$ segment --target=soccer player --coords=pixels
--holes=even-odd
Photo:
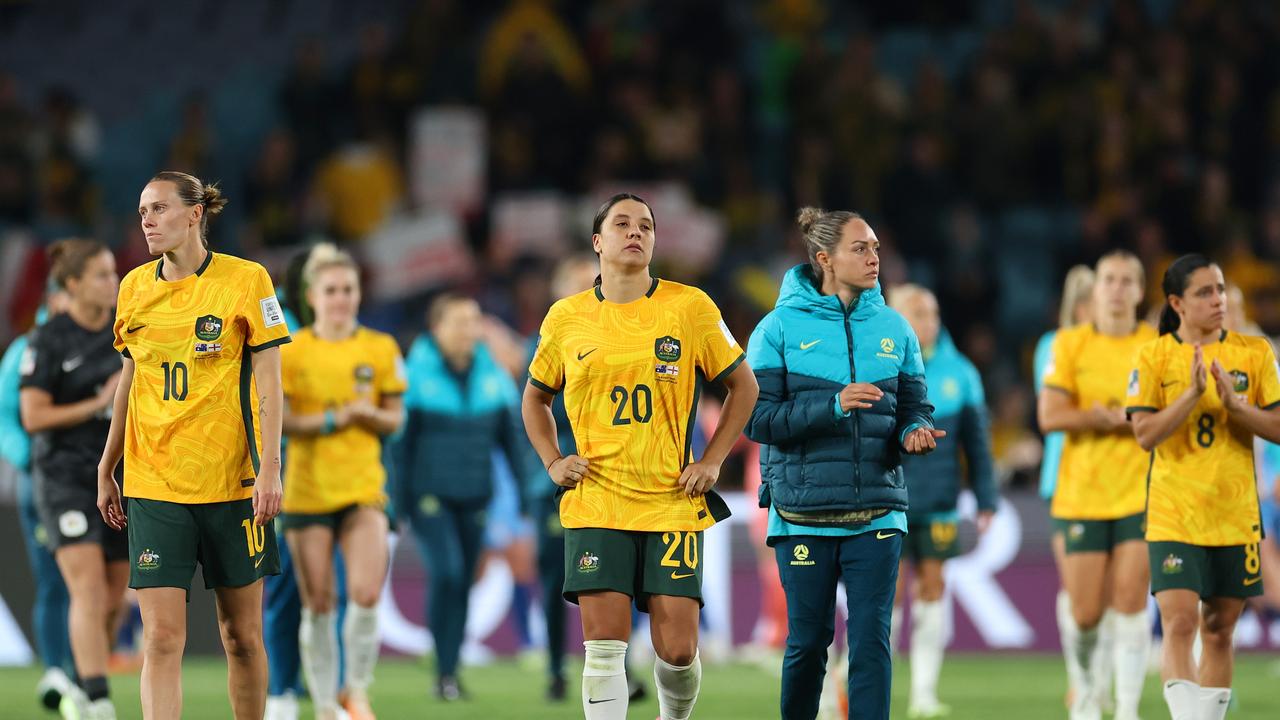
[[[1037,396],[1043,389],[1043,378],[1052,356],[1052,343],[1060,330],[1091,321],[1092,315],[1091,300],[1094,277],[1093,269],[1084,265],[1076,265],[1067,272],[1060,301],[1058,328],[1046,332],[1037,342],[1033,362],[1034,385]],[[1063,586],[1056,595],[1055,611],[1068,677],[1067,707],[1073,702],[1078,684],[1076,677],[1076,665],[1071,659],[1071,648],[1078,630],[1071,616],[1070,598]],[[1066,437],[1064,432],[1045,432],[1040,479],[1040,497],[1051,503],[1057,484],[1062,452]],[[1110,675],[1111,664],[1108,659],[1112,651],[1109,617],[1113,615],[1108,612],[1104,616],[1099,635],[1099,654],[1095,661],[1095,688],[1110,684],[1105,681]],[[1061,582],[1065,557],[1065,537],[1055,525],[1050,539],[1055,565]]]
[[[262,577],[279,571],[273,520],[281,507],[280,436],[283,405],[279,347],[291,339],[269,276],[261,265],[208,250],[207,222],[227,204],[219,189],[185,173],[167,171],[157,174],[141,192],[139,214],[149,251],[161,258],[130,271],[121,284],[114,329],[116,347],[125,358],[114,402],[111,427],[98,469],[98,508],[110,526],[129,530],[130,586],[136,588],[145,631],[141,692],[144,718],[174,718],[182,716],[181,663],[186,637],[187,598],[196,564],[200,563],[206,586],[215,590],[220,633],[228,661],[228,689],[233,716],[239,720],[263,718],[268,674],[262,636]],[[124,487],[130,500],[126,519],[114,474],[123,454],[125,461]]]
[[[888,720],[892,674],[889,635],[903,536],[906,531],[907,492],[898,458],[901,453],[929,453],[947,432],[933,428],[918,340],[905,318],[885,306],[878,279],[880,242],[871,228],[857,213],[804,208],[797,217],[810,262],[787,271],[776,306],[757,326],[749,343],[749,356],[760,385],[760,397],[747,428],[748,437],[762,445],[760,503],[770,507],[768,543],[773,546],[787,600],[788,633],[782,673],[781,718],[811,720],[816,716],[834,624],[837,581],[844,582],[847,598],[848,718]]]
[[[382,438],[397,431],[403,419],[402,397],[407,385],[399,349],[391,336],[357,325],[360,296],[359,271],[352,257],[330,244],[314,247],[304,269],[308,300],[316,315],[314,324],[298,332],[282,352],[282,379],[286,405],[283,428],[290,441],[282,521],[304,603],[298,637],[303,667],[318,720],[337,719],[339,702],[337,628],[334,607],[334,547],[340,544],[346,565],[348,603],[342,630],[345,652],[346,681],[341,704],[353,720],[373,720],[367,694],[380,648],[377,607],[388,566],[386,473],[381,461]]]
[[[21,368],[21,413],[24,429],[32,435],[32,454],[37,510],[69,594],[68,630],[79,687],[62,695],[59,708],[65,717],[115,718],[115,709],[109,697],[107,670],[117,614],[121,608],[128,575],[127,535],[106,525],[96,510],[97,484],[93,469],[109,427],[112,400],[121,371],[121,358],[112,348],[111,316],[119,281],[112,253],[100,242],[76,239],[59,241],[49,250],[53,277],[71,298],[67,312],[52,318],[35,333]]]
[[[493,495],[493,451],[502,449],[512,470],[525,473],[532,464],[527,445],[521,441],[517,412],[518,391],[512,378],[479,340],[483,316],[474,299],[448,292],[434,299],[428,310],[428,332],[414,341],[406,361],[409,389],[404,401],[408,414],[405,430],[398,444],[400,471],[396,488],[395,506],[409,518],[428,577],[427,618],[436,649],[436,696],[451,703],[467,695],[457,676],[468,613],[469,592],[484,545],[485,511]]]
[[[958,554],[958,520],[957,505],[962,476],[974,493],[978,503],[977,532],[986,532],[998,502],[983,385],[976,368],[956,347],[941,325],[937,301],[931,291],[909,283],[891,289],[888,304],[908,320],[920,343],[929,396],[934,406],[933,423],[958,441],[936,453],[904,457],[902,463],[910,499],[902,565],[914,564],[916,581],[913,592],[910,656],[911,682],[908,718],[935,718],[947,716],[951,709],[938,701],[936,690],[946,642],[943,563]],[[891,648],[902,619],[905,575],[900,568],[891,635]]]
[[[698,289],[650,276],[656,233],[655,218],[647,202],[632,194],[622,192],[608,199],[594,216],[592,245],[600,260],[600,281],[594,288],[557,301],[544,319],[523,400],[523,417],[530,440],[561,494],[559,513],[565,532],[565,598],[580,605],[586,655],[581,700],[587,720],[625,719],[628,703],[625,657],[631,629],[631,603],[651,616],[651,638],[656,652],[654,678],[663,720],[683,720],[691,716],[701,684],[698,642],[702,568],[702,531],[729,514],[724,501],[712,491],[724,459],[739,437],[756,399],[756,385],[742,352],[710,298]],[[729,391],[718,426],[702,457],[694,461],[690,447],[701,381],[723,382]],[[560,449],[551,402],[562,392],[577,451],[565,456]]]
[[[1262,595],[1263,585],[1259,547],[1261,532],[1253,456],[1254,437],[1280,442],[1280,385],[1274,353],[1267,339],[1242,335],[1225,330],[1226,288],[1221,268],[1200,254],[1180,256],[1166,271],[1161,285],[1167,299],[1160,316],[1160,338],[1141,347],[1129,383],[1126,403],[1138,445],[1153,453],[1149,475],[1146,534],[1152,583],[1164,630],[1162,672],[1164,697],[1173,720],[1222,720],[1230,703],[1233,662],[1232,634],[1247,598]],[[1198,629],[1203,648],[1198,668],[1191,649]]]
[[[1092,301],[1093,322],[1058,331],[1039,397],[1038,416],[1042,431],[1067,433],[1051,513],[1065,540],[1064,584],[1070,599],[1070,620],[1075,622],[1070,656],[1077,685],[1070,716],[1082,720],[1100,717],[1103,690],[1094,677],[1100,623],[1108,606],[1115,611],[1114,663],[1117,719],[1136,720],[1150,644],[1150,629],[1146,606],[1149,581],[1143,537],[1147,455],[1133,440],[1122,405],[1132,359],[1139,347],[1155,337],[1155,330],[1136,318],[1146,282],[1140,261],[1128,252],[1116,251],[1103,256],[1096,265]]]
[[[19,517],[35,588],[35,598],[32,609],[32,624],[37,652],[45,670],[36,687],[37,697],[47,709],[57,709],[63,695],[74,684],[66,671],[73,668],[67,628],[68,602],[67,590],[52,553],[42,540],[46,533],[36,508],[34,483],[31,473],[31,438],[22,426],[20,408],[21,367],[23,358],[30,357],[27,352],[32,332],[14,339],[0,361],[0,456],[12,466],[17,474],[16,483]],[[37,313],[37,323],[42,325],[47,317],[65,311],[66,294],[51,277],[45,304]]]

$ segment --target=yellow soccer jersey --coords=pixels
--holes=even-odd
[[[363,398],[377,407],[384,397],[402,394],[407,386],[400,349],[391,335],[359,327],[351,337],[335,342],[319,339],[310,327],[295,334],[294,342],[282,349],[282,373],[284,392],[292,412],[305,415],[318,414]],[[381,437],[365,428],[352,425],[329,435],[290,437],[286,467],[284,511],[294,513],[328,513],[354,504],[384,506],[386,473],[381,460]]]
[[[124,456],[125,496],[190,504],[229,501],[251,497],[259,463],[260,437],[257,426],[258,404],[250,353],[286,343],[291,338],[267,271],[259,264],[211,251],[197,273],[172,283],[161,278],[162,258],[134,269],[121,282],[114,329],[116,349],[135,362],[135,374],[129,394]]]
[[[1183,425],[1156,447],[1150,473],[1146,539],[1150,541],[1174,541],[1203,546],[1230,546],[1257,543],[1260,539],[1260,521],[1254,467],[1252,434],[1230,421],[1210,373],[1207,388]],[[1195,349],[1171,333],[1142,347],[1129,382],[1127,404],[1129,412],[1161,410],[1169,405],[1191,385],[1190,369]],[[1223,331],[1220,341],[1202,346],[1206,369],[1216,358],[1234,379],[1234,392],[1252,404],[1268,409],[1280,403],[1280,386],[1274,353],[1267,339]]]
[[[1138,445],[1131,431],[1119,433],[1068,432],[1060,462],[1059,477],[1051,508],[1052,517],[1064,519],[1115,519],[1143,512],[1146,498],[1146,477],[1150,457]],[[1096,404],[1118,410],[1124,407],[1126,383],[1138,348],[1157,337],[1155,329],[1141,322],[1132,334],[1125,337],[1111,337],[1098,332],[1091,323],[1059,331],[1053,342],[1051,359],[1043,378],[1044,387],[1056,389],[1070,394],[1078,407],[1087,409]]]
[[[705,529],[727,513],[717,496],[690,498],[676,484],[686,464],[692,460],[690,447],[701,379],[721,380],[744,360],[745,354],[722,321],[719,310],[706,294],[695,288],[656,278],[646,296],[623,305],[604,300],[597,288],[561,300],[552,307],[542,325],[538,346],[530,368],[530,382],[546,392],[562,392],[579,454],[590,462],[586,478],[560,500],[560,518],[564,528],[594,527],[644,531],[689,531]]]

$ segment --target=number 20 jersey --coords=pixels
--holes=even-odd
[[[647,295],[624,305],[605,300],[597,288],[562,299],[552,307],[542,325],[538,345],[530,367],[530,384],[552,394],[562,392],[579,455],[590,461],[586,478],[561,498],[560,519],[566,528],[594,527],[641,531],[691,531],[705,529],[723,517],[724,503],[714,494],[690,499],[677,484],[685,465],[692,461],[690,446],[701,381],[720,381],[742,362],[744,353],[723,322],[718,308],[702,290],[670,281],[655,279]]]
[[[1185,421],[1155,448],[1149,473],[1146,540],[1151,541],[1174,541],[1210,547],[1244,545],[1258,542],[1261,536],[1259,510],[1253,458],[1253,434],[1231,420],[1218,394],[1214,377],[1209,373],[1206,389]],[[1190,385],[1194,347],[1181,341],[1175,332],[1141,346],[1127,387],[1126,410],[1156,412],[1170,406]],[[1267,339],[1224,331],[1218,341],[1201,346],[1207,371],[1216,359],[1232,378],[1232,391],[1249,404],[1268,409],[1280,404],[1280,383],[1273,351]]]
[[[211,252],[196,273],[172,283],[161,278],[162,258],[134,269],[121,282],[115,325],[115,348],[135,363],[125,434],[125,493],[131,497],[191,504],[231,501],[251,497],[259,463],[258,400],[253,378],[251,353],[289,342],[288,329],[270,279],[263,266],[235,257]]]

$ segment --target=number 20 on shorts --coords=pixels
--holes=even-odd
[[[698,538],[695,532],[667,532],[662,534],[662,542],[667,547],[660,565],[664,567],[681,568],[681,562],[675,558],[683,545],[683,566],[690,570],[696,569],[698,564]]]

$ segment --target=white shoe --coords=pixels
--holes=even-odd
[[[43,706],[50,710],[57,710],[59,706],[62,696],[72,684],[71,680],[61,668],[48,668],[37,683],[36,694]]]
[[[112,702],[109,698],[100,698],[99,700],[89,703],[84,715],[85,720],[117,720],[116,711]]]
[[[279,696],[268,696],[265,709],[264,720],[299,720],[299,708],[296,696],[291,691]]]
[[[79,687],[72,685],[63,692],[57,709],[62,720],[89,720],[88,711],[88,698]]]
[[[925,702],[912,702],[909,706],[907,713],[907,717],[911,720],[933,720],[946,717],[950,715],[951,711],[950,707],[935,700]]]
[[[1102,716],[1102,711],[1097,701],[1092,698],[1083,697],[1078,699],[1071,709],[1069,715],[1070,720],[1101,720]]]

